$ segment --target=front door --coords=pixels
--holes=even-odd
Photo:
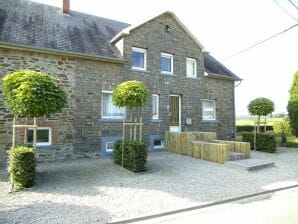
[[[173,132],[181,132],[181,96],[179,95],[170,95],[170,102],[169,107],[170,117],[169,122],[170,120],[170,131]]]

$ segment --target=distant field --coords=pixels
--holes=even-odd
[[[236,125],[239,126],[250,125],[254,125],[254,120],[252,119],[237,119],[236,121]],[[274,122],[283,120],[283,118],[266,118],[267,124],[268,125],[273,125]],[[264,119],[260,120],[263,121],[263,120]]]

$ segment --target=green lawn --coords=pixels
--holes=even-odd
[[[236,125],[239,126],[250,125],[254,125],[254,120],[252,119],[237,119],[236,121]],[[277,121],[281,121],[284,119],[282,118],[266,118],[267,124],[268,125],[274,125],[272,124]],[[262,120],[263,122],[263,119]]]

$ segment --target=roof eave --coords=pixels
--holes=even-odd
[[[33,52],[46,53],[50,54],[68,56],[86,59],[94,60],[111,62],[118,63],[123,63],[126,61],[123,59],[119,58],[115,58],[103,56],[99,56],[88,54],[81,53],[75,52],[67,52],[59,50],[46,48],[36,47],[19,44],[11,43],[0,41],[0,48],[11,49],[20,50],[24,50]]]
[[[238,78],[240,77],[234,76],[234,77],[222,75],[211,73],[206,73],[208,74],[204,76],[206,77],[220,79],[222,79],[234,81],[242,81],[242,79]]]

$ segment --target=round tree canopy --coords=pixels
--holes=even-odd
[[[9,109],[16,115],[23,117],[39,117],[51,114],[62,110],[66,103],[66,94],[62,87],[58,85],[58,80],[46,74],[30,70],[21,70],[7,75],[3,79],[3,83],[4,99]]]
[[[262,98],[257,98],[251,101],[248,106],[249,113],[252,115],[265,116],[273,112],[274,110],[274,103],[270,100],[266,98],[264,98],[260,97]]]
[[[121,107],[127,107],[130,109],[134,108],[141,107],[144,105],[149,94],[149,91],[145,84],[139,81],[127,81],[122,83],[117,86],[113,93],[112,97],[112,101],[116,106]]]

